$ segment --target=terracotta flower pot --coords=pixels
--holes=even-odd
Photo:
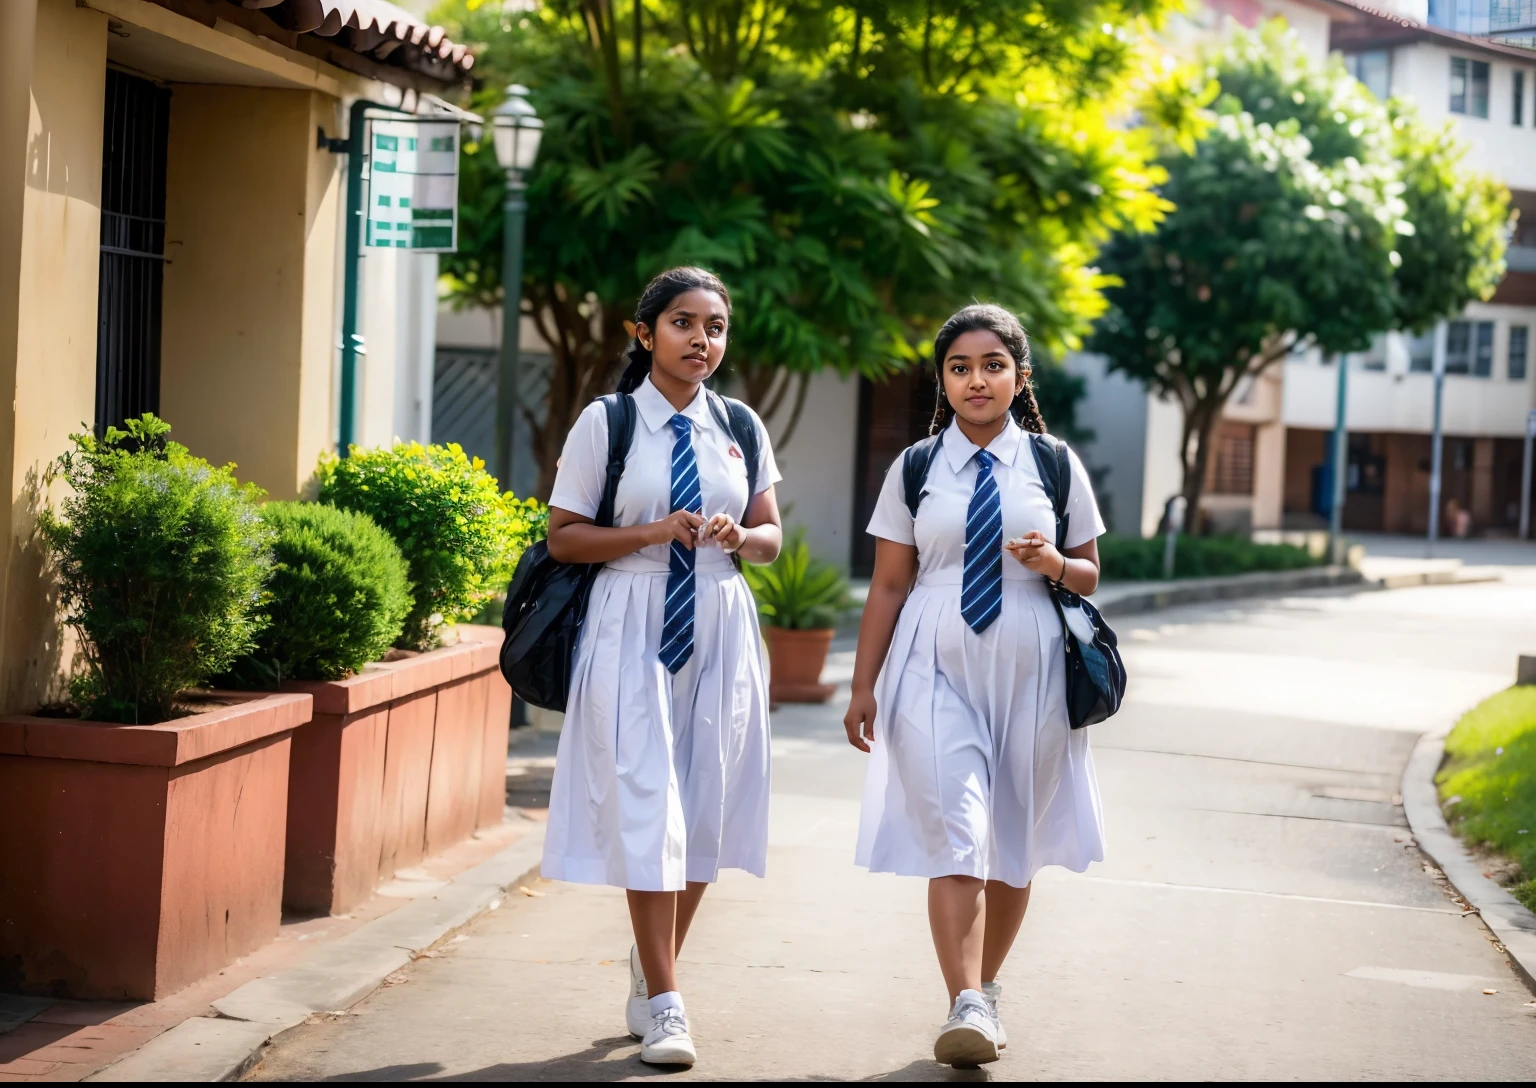
[[[342,914],[366,899],[398,870],[410,867],[502,819],[511,692],[498,670],[500,629],[461,626],[457,644],[368,666],[360,674],[340,681],[291,682],[284,689],[311,694],[316,705],[313,720],[295,733],[287,799],[287,836],[282,903],[292,911]]]
[[[136,726],[12,715],[0,716],[0,910],[0,987],[76,998],[152,1000],[174,992],[275,938],[280,922],[290,737],[310,717],[312,700],[304,694],[227,695],[225,705],[158,725]]]
[[[770,702],[776,705],[780,703],[824,703],[832,697],[836,687],[819,682],[835,629],[795,630],[767,627],[765,632],[771,664],[770,677]]]

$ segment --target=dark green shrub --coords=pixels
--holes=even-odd
[[[45,511],[41,528],[59,568],[67,621],[80,635],[86,669],[72,679],[71,690],[84,718],[142,725],[166,720],[178,714],[177,694],[218,674],[251,646],[262,625],[263,584],[271,562],[270,531],[258,516],[260,489],[237,483],[230,466],[217,469],[169,439],[170,426],[146,412],[142,419],[127,421],[127,432],[111,427],[101,440],[89,434],[72,435],[76,449],[60,458],[59,468],[73,490],[57,515]]]
[[[398,646],[425,650],[436,643],[441,624],[472,618],[488,598],[504,590],[527,542],[538,505],[501,494],[480,460],[467,458],[458,444],[423,446],[415,442],[378,450],[351,449],[346,459],[324,455],[319,470],[319,501],[367,514],[395,539],[409,566],[413,606],[406,618]]]
[[[1312,557],[1305,549],[1285,544],[1257,544],[1244,538],[1227,536],[1205,537],[1180,536],[1176,544],[1174,578],[1209,577],[1253,572],[1297,569],[1321,565],[1323,560]],[[1163,579],[1164,537],[1141,538],[1107,534],[1099,538],[1101,577],[1106,580],[1142,581]]]
[[[331,680],[343,678],[384,655],[397,641],[412,604],[406,562],[394,540],[366,515],[316,503],[272,502],[262,508],[261,518],[274,532],[274,563],[269,579],[265,614],[269,621],[254,649],[231,669],[230,680],[244,687],[272,687],[288,679]]]

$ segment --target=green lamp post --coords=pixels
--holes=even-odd
[[[525,496],[531,489],[531,466],[516,465],[514,454],[521,408],[518,395],[521,283],[527,205],[524,175],[535,164],[544,125],[527,99],[528,89],[520,85],[508,86],[504,101],[492,112],[491,121],[496,159],[507,175],[504,207],[503,300],[502,339],[498,374],[495,471],[502,488]]]

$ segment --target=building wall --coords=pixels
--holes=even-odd
[[[1415,100],[1425,120],[1435,126],[1449,119],[1469,148],[1467,165],[1490,172],[1512,189],[1536,189],[1536,126],[1532,122],[1536,91],[1536,53],[1530,65],[1423,42],[1397,47],[1392,54],[1391,86],[1394,95]],[[1485,119],[1450,112],[1450,58],[1458,56],[1490,63],[1489,117]],[[1512,97],[1513,73],[1517,70],[1525,71],[1524,122],[1520,127],[1512,124]]]
[[[10,474],[5,592],[0,608],[0,707],[30,706],[59,695],[60,669],[72,655],[72,646],[52,620],[56,604],[43,577],[42,553],[35,533],[37,513],[49,497],[45,475],[57,456],[70,447],[69,435],[89,427],[94,411],[102,130],[107,33],[105,17],[66,0],[36,0],[34,34],[25,41],[32,51],[25,151],[18,162],[14,146],[0,149],[0,162],[23,178],[19,224],[19,253],[12,351],[0,351],[4,363],[0,433]],[[14,18],[25,30],[26,14],[7,5],[0,24]],[[6,214],[7,191],[0,186],[0,217]],[[9,214],[17,212],[15,189],[11,189]]]
[[[825,372],[812,376],[802,416],[788,444],[774,450],[783,479],[776,491],[786,527],[803,526],[813,555],[846,571],[851,563],[853,533],[863,533],[864,526],[854,526],[852,514],[858,433],[858,379]],[[789,413],[787,405],[765,421],[772,441],[783,435]]]
[[[344,176],[339,158],[314,148],[315,125],[337,126],[336,101],[312,92],[243,87],[178,85],[172,93],[167,186],[167,256],[163,306],[162,411],[180,442],[214,463],[236,462],[241,479],[257,483],[275,498],[294,498],[312,473],[320,451],[330,445],[334,416],[330,380],[336,352],[334,291],[336,236]]]
[[[1068,354],[1064,364],[1069,372],[1085,380],[1085,396],[1078,406],[1077,417],[1079,425],[1093,432],[1095,438],[1077,451],[1087,467],[1095,473],[1096,497],[1107,525],[1114,531],[1134,534],[1141,529],[1144,481],[1143,476],[1149,398],[1145,386],[1121,373],[1110,372],[1104,357],[1086,353]]]

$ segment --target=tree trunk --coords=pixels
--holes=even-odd
[[[1186,502],[1184,531],[1193,535],[1200,535],[1202,531],[1200,509],[1210,458],[1212,440],[1226,397],[1217,395],[1208,395],[1186,412],[1182,458],[1182,476],[1181,494]]]

